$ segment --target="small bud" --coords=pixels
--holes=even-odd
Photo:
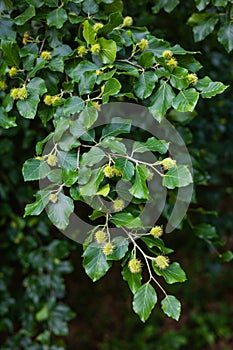
[[[53,97],[50,95],[45,95],[44,99],[44,103],[47,105],[52,105],[52,103]]]
[[[51,166],[56,166],[58,160],[56,155],[52,154],[49,154],[47,159],[46,162]]]
[[[43,159],[43,157],[41,156],[36,156],[35,159],[38,160],[42,161]]]
[[[142,268],[142,265],[140,260],[136,258],[134,258],[130,260],[128,264],[129,269],[131,273],[140,273]]]
[[[88,51],[87,50],[85,46],[80,46],[77,48],[77,52],[80,57],[84,56]]]
[[[24,33],[22,41],[25,46],[28,42],[29,36],[29,34],[28,33]]]
[[[197,83],[198,79],[197,75],[193,73],[189,73],[191,74],[188,74],[186,78],[189,84],[191,85],[195,85]]]
[[[95,239],[97,242],[98,243],[103,243],[105,241],[106,237],[106,233],[102,230],[98,230],[95,234]]]
[[[158,238],[162,236],[163,232],[163,230],[161,226],[154,226],[156,227],[152,227],[150,231],[150,233],[154,238]]]
[[[132,17],[128,16],[126,16],[123,21],[123,25],[121,26],[125,27],[129,27],[133,25],[133,21]]]
[[[167,60],[171,59],[173,57],[173,53],[169,50],[165,50],[165,52],[164,50],[162,54],[163,58],[165,58]]]
[[[99,54],[99,53],[101,49],[100,44],[96,43],[96,44],[91,45],[91,53],[96,54],[96,55]]]
[[[165,63],[171,68],[174,69],[178,64],[177,60],[174,58],[172,58],[170,59]]]
[[[95,23],[93,27],[94,31],[97,32],[99,32],[97,31],[103,27],[103,24],[101,23]]]
[[[11,67],[8,73],[9,76],[11,77],[15,77],[16,76],[18,72],[17,68],[13,66],[14,67]]]
[[[147,170],[147,176],[146,174],[147,178],[146,176],[147,181],[151,181],[154,175],[154,173],[148,169]]]
[[[5,89],[6,91],[7,86],[6,82],[1,80],[0,81],[0,90],[4,91]]]
[[[125,204],[123,200],[121,199],[116,199],[115,201],[114,199],[112,206],[113,206],[113,210],[116,211],[120,211],[124,208]]]
[[[109,166],[111,165],[106,165],[108,166],[105,166],[103,171],[105,176],[105,177],[110,178],[114,177],[114,171],[113,167]]]
[[[158,256],[154,259],[155,263],[155,264],[158,268],[162,270],[166,269],[169,265],[169,258],[165,256],[161,255]]]
[[[49,197],[49,199],[52,203],[56,203],[58,199],[58,198],[57,194],[53,193],[51,193]]]
[[[147,49],[148,47],[148,40],[144,39],[141,39],[141,40],[138,45],[139,49],[143,51]]]
[[[103,248],[103,252],[105,256],[111,255],[113,253],[114,247],[112,243],[111,242],[107,242],[104,246]]]
[[[161,164],[165,170],[168,170],[176,166],[176,160],[172,160],[174,159],[168,157],[168,158],[163,159],[161,162]]]
[[[40,58],[48,61],[51,60],[52,57],[50,52],[48,51],[42,51],[40,55]]]

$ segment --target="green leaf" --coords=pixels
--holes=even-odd
[[[141,273],[131,273],[127,265],[123,268],[122,273],[123,279],[128,283],[129,287],[133,294],[135,294],[138,289],[139,289],[141,285],[142,275]]]
[[[201,11],[206,8],[206,7],[210,2],[210,0],[195,0],[196,6],[199,11]]]
[[[24,163],[22,171],[23,171],[23,176],[25,181],[32,181],[42,179],[46,177],[50,170],[50,168],[48,164],[44,161],[41,161],[34,158],[28,160]]]
[[[140,65],[144,68],[146,69],[147,68],[151,68],[153,65],[155,61],[155,58],[153,52],[143,52],[140,57],[138,61],[139,65]],[[149,72],[152,73],[154,72]]]
[[[84,107],[84,102],[80,97],[76,96],[72,96],[67,99],[66,100],[63,106],[63,114],[66,116],[80,112]]]
[[[154,137],[150,137],[152,138],[148,138],[146,142],[137,142],[139,141],[134,142],[133,147],[133,153],[143,153],[149,151],[155,152],[159,152],[160,154],[164,154],[168,151],[169,145],[169,143],[163,140],[159,140]]]
[[[187,280],[186,275],[184,271],[181,267],[179,263],[175,262],[168,266],[166,269],[162,270],[155,266],[154,262],[153,261],[152,265],[157,275],[162,276],[164,277],[165,281],[169,284],[177,283],[178,282],[183,282]]]
[[[79,117],[79,121],[81,122],[85,129],[88,129],[94,124],[98,117],[98,113],[96,109],[93,107],[87,107],[80,113]]]
[[[49,202],[50,191],[46,190],[40,190],[42,191],[38,191],[35,195],[36,199],[35,202],[31,203],[26,205],[25,210],[24,217],[30,215],[40,215],[40,214],[44,209]]]
[[[113,237],[112,243],[114,247],[113,253],[107,256],[107,260],[121,260],[125,255],[128,250],[128,240],[124,237],[118,236],[114,238]]]
[[[114,12],[109,15],[109,20],[107,24],[102,27],[102,28],[98,30],[98,36],[105,36],[109,33],[113,31],[113,29],[117,28],[123,22],[123,18],[121,12]]]
[[[188,24],[194,26],[193,30],[194,38],[195,42],[198,42],[206,38],[209,34],[213,32],[215,26],[219,20],[219,16],[215,14],[199,13],[201,14],[195,13],[188,19]]]
[[[80,77],[78,87],[80,96],[81,95],[88,94],[92,92],[97,79],[97,76],[95,71],[86,71],[88,72],[84,72]]]
[[[190,111],[191,112],[193,111],[195,107],[199,97],[199,93],[193,88],[188,89],[183,91],[180,91],[173,101],[172,106],[179,112],[186,112]]]
[[[164,254],[169,254],[173,252],[173,250],[169,248],[165,247],[163,240],[158,238],[148,237],[142,237],[140,238],[145,244],[146,242],[147,247],[150,248],[156,247]]]
[[[94,147],[91,148],[90,151],[87,152],[82,155],[82,158],[81,162],[82,166],[92,166],[98,163],[105,157],[106,157],[105,153],[99,148],[94,146]]]
[[[121,134],[130,133],[131,129],[131,120],[114,119],[116,120],[112,120],[112,122],[104,127],[102,131],[102,138],[104,137],[117,136]]]
[[[193,181],[192,176],[187,166],[183,165],[179,165],[175,167],[174,167],[171,169],[165,174],[164,173],[162,184],[169,189],[173,189],[177,187],[184,187],[192,183]]]
[[[231,262],[229,261],[233,260],[233,252],[229,250],[227,251],[225,251],[222,255],[221,253],[221,257],[222,261],[227,262]]]
[[[173,99],[174,99],[175,95],[171,87],[168,83],[164,81],[160,81],[160,85],[157,91],[152,95],[150,104],[149,109],[154,118],[160,122],[162,118],[166,113],[169,108],[171,107]]]
[[[78,172],[73,170],[67,169],[62,169],[62,180],[63,184],[67,187],[71,187],[72,185],[76,183],[79,177],[79,176]],[[60,170],[59,168],[58,170]]]
[[[104,197],[108,196],[108,195],[110,191],[110,186],[111,185],[107,184],[105,185],[101,188],[100,188],[96,194],[99,195],[100,195]]]
[[[49,218],[54,225],[58,228],[62,230],[65,230],[69,223],[69,218],[71,214],[74,210],[74,205],[73,201],[70,197],[66,196],[62,193],[59,193],[57,202],[55,203],[51,203],[51,201],[48,205],[48,209],[47,213]]]
[[[233,39],[232,41],[233,33],[233,24],[232,20],[229,21],[222,25],[221,26],[217,34],[218,40],[224,47],[227,51],[228,53],[232,51],[233,47]]]
[[[103,139],[103,140],[100,144],[101,146],[105,148],[109,148],[111,152],[116,153],[122,155],[126,155],[127,152],[126,149],[125,145],[121,142],[116,139],[117,138],[111,137],[107,137]]]
[[[154,72],[149,71],[141,74],[139,78],[136,82],[134,86],[134,89],[136,96],[143,100],[144,99],[145,99],[151,95],[155,87],[155,82],[158,81],[158,77],[154,74]]]
[[[92,15],[98,12],[99,8],[99,7],[95,0],[85,0],[82,5],[83,10],[86,14],[91,15]]]
[[[96,169],[92,171],[92,174],[90,179],[84,186],[80,186],[80,192],[82,196],[92,196],[96,195],[100,184],[102,181],[104,177],[104,174],[102,169]]]
[[[4,61],[7,65],[19,67],[20,60],[19,53],[19,47],[13,42],[5,40],[2,40],[1,43],[1,47],[3,54]]]
[[[186,77],[188,73],[188,70],[184,68],[180,67],[177,67],[172,71],[171,76],[171,82],[172,86],[179,90],[186,89],[189,85],[188,81],[187,81]]]
[[[122,180],[129,181],[130,181],[134,174],[134,164],[126,159],[122,158],[117,158],[115,161],[114,168],[120,171],[121,171],[122,175]]]
[[[15,124],[16,117],[9,117],[8,114],[4,111],[3,107],[0,107],[0,127],[1,127],[5,129],[6,129],[17,126],[16,122]]]
[[[151,312],[155,305],[157,301],[157,296],[155,291],[153,287],[148,283],[144,284],[138,289],[134,295],[133,304],[133,310],[134,310],[136,314],[138,314],[142,322],[145,322],[149,317],[151,313]]]
[[[49,317],[49,312],[47,304],[46,304],[36,313],[35,317],[38,322],[41,322],[47,320]]]
[[[48,26],[53,27],[51,26],[55,26],[58,29],[62,28],[64,23],[66,22],[68,18],[66,12],[63,8],[58,8],[50,12],[48,12],[47,21]]]
[[[130,190],[128,191],[135,197],[141,199],[148,199],[149,193],[149,191],[147,185],[147,173],[144,165],[140,165],[136,166],[136,171],[134,183]]]
[[[218,237],[215,227],[209,224],[203,223],[196,226],[195,225],[194,231],[197,236],[202,239],[213,239]]]
[[[173,11],[174,8],[178,5],[180,1],[178,0],[157,0],[155,4],[152,8],[153,13],[158,13],[162,8],[167,12],[169,13]]]
[[[83,23],[83,36],[89,46],[89,44],[93,44],[95,43],[95,39],[96,33],[92,27],[88,20],[85,20]]]
[[[24,24],[33,17],[35,16],[35,10],[34,6],[30,6],[28,7],[27,7],[25,11],[14,19],[15,24],[20,26]]]
[[[213,4],[216,6],[220,7],[224,7],[227,6],[228,0],[213,0]],[[230,2],[232,2],[231,0]]]
[[[99,54],[99,56],[103,64],[110,64],[114,62],[116,58],[117,48],[116,42],[112,40],[108,40],[104,38],[100,38],[98,41],[99,45],[100,43],[101,50]]]
[[[109,97],[112,96],[116,95],[120,90],[121,89],[121,85],[119,81],[118,80],[114,78],[111,78],[105,83],[104,88],[104,92],[102,97],[103,103],[107,103],[109,101]]]
[[[211,82],[202,90],[201,94],[202,98],[210,98],[225,91],[225,90],[229,87],[220,82]]]
[[[45,93],[47,92],[47,88],[44,80],[38,77],[32,79],[27,86],[27,88],[29,92],[29,94],[33,94],[36,95],[41,96]]]
[[[167,295],[162,301],[161,303],[163,312],[170,317],[178,321],[180,316],[181,310],[181,304],[177,298],[172,295]]]
[[[31,95],[26,99],[21,101],[17,101],[17,107],[20,114],[22,116],[28,119],[34,119],[34,118],[36,115],[37,111],[37,107],[39,103],[39,99],[37,95]]]
[[[107,261],[105,256],[102,250],[104,248],[96,243],[91,243],[84,252],[83,256],[84,258],[83,262],[83,266],[87,274],[93,281],[94,282],[98,280],[102,277],[104,276],[111,266],[111,263]]]
[[[118,227],[125,226],[125,227],[133,229],[134,228],[142,228],[143,226],[143,225],[140,218],[138,217],[134,217],[131,213],[127,212],[129,213],[118,213],[113,215],[110,220],[113,223]]]

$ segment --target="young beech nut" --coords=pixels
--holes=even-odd
[[[140,260],[136,258],[133,258],[129,261],[128,266],[131,273],[137,273],[141,272],[142,266],[142,265]]]
[[[87,50],[85,46],[79,46],[77,49],[77,51],[78,55],[82,57],[83,56],[87,53]]]
[[[46,162],[51,166],[56,166],[57,162],[57,156],[53,154],[49,154],[47,159]]]
[[[113,253],[114,247],[112,243],[111,242],[107,242],[107,244],[106,242],[103,248],[103,254],[106,256],[111,255]]]
[[[118,199],[114,200],[112,204],[114,212],[115,211],[120,211],[124,208],[125,204],[123,200],[121,199]]]
[[[169,258],[165,256],[161,255],[157,256],[154,260],[155,264],[158,268],[162,270],[166,269],[169,265]]]
[[[166,63],[167,65],[173,69],[174,68],[178,65],[178,63],[176,59],[174,58],[169,59]]]
[[[96,231],[95,235],[95,239],[97,243],[103,243],[105,241],[106,237],[106,233],[102,230],[97,230],[99,231]]]
[[[0,80],[0,90],[4,91],[7,87],[7,85],[5,81]]]
[[[114,177],[115,173],[114,172],[114,168],[109,165],[106,165],[103,170],[105,177],[110,178]]]
[[[173,160],[173,159],[169,157],[164,159],[161,162],[161,164],[165,170],[168,170],[176,166],[176,160]]]
[[[195,85],[197,83],[198,79],[197,75],[195,73],[192,73],[188,74],[186,78],[189,84],[191,85]]]
[[[9,76],[11,77],[15,77],[16,76],[18,72],[17,68],[13,66],[14,67],[11,67],[8,73]]]
[[[147,49],[148,47],[148,40],[144,39],[141,39],[141,40],[138,45],[139,49],[143,51]]]
[[[99,53],[101,49],[100,44],[96,43],[96,44],[91,45],[91,53],[96,54],[96,55],[99,54]]]
[[[40,55],[40,58],[48,61],[51,60],[52,57],[50,52],[48,51],[42,51]]]
[[[121,26],[125,27],[129,27],[133,25],[133,21],[132,17],[128,16],[126,16],[123,20],[123,25]]]
[[[150,231],[150,233],[153,237],[158,238],[162,236],[163,232],[163,230],[161,226],[154,226],[156,227],[152,227]]]
[[[51,195],[50,193],[49,199],[52,203],[56,203],[58,199],[58,198],[57,194],[53,193]]]
[[[169,50],[165,50],[165,52],[164,50],[162,54],[163,58],[165,58],[167,60],[171,59],[173,57],[173,53]]]

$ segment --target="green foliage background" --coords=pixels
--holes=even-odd
[[[224,93],[210,101],[206,99],[199,102],[196,109],[197,114],[193,120],[181,120],[174,114],[168,116],[183,136],[193,158],[195,168],[196,198],[189,211],[189,220],[184,222],[181,230],[165,237],[165,243],[175,250],[176,259],[181,261],[189,279],[184,285],[168,287],[168,292],[175,293],[182,301],[183,313],[179,324],[165,318],[161,311],[156,309],[146,324],[141,324],[131,309],[131,296],[120,276],[120,264],[116,263],[110,273],[95,285],[84,275],[80,256],[82,252],[80,246],[62,236],[51,224],[45,215],[23,218],[25,204],[31,202],[38,185],[25,183],[21,174],[23,162],[34,156],[35,144],[53,130],[50,108],[41,106],[40,119],[22,119],[15,110],[9,121],[1,111],[1,124],[9,129],[0,131],[1,174],[0,178],[1,214],[1,243],[0,308],[1,316],[0,327],[1,349],[53,349],[127,349],[142,348],[146,350],[155,349],[190,349],[190,343],[193,349],[231,349],[233,341],[231,331],[232,310],[229,306],[232,302],[231,267],[217,259],[216,247],[197,239],[192,226],[210,224],[216,227],[219,237],[217,249],[225,251],[231,248],[232,210],[232,148],[231,144],[232,126],[232,87]],[[124,14],[132,16],[136,26],[145,26],[157,37],[167,39],[172,45],[181,44],[187,51],[201,51],[198,60],[204,65],[200,75],[208,76],[229,86],[232,82],[232,53],[226,52],[217,39],[222,26],[232,26],[232,20],[228,23],[228,14],[232,17],[232,1],[196,1],[199,10],[215,16],[219,13],[226,13],[216,25],[215,30],[203,41],[194,43],[192,29],[185,23],[197,10],[194,2],[173,1],[178,6],[174,9],[163,7],[170,2],[128,1],[124,5]],[[8,12],[11,5],[16,7],[13,18],[20,16],[25,7],[18,2],[3,1],[0,7],[2,13]],[[5,62],[10,66],[14,65],[15,51],[9,53],[1,58],[1,76],[5,77]],[[57,20],[51,14],[57,4],[47,1],[27,1],[33,6],[43,2],[49,6],[47,24]],[[1,38],[11,32],[1,16]],[[54,88],[57,72],[51,75],[51,95],[59,92]],[[86,0],[83,5],[92,10],[96,2]],[[231,35],[229,43],[224,35],[225,49],[231,51]],[[61,18],[56,27],[62,34],[63,22]],[[43,69],[43,63],[39,62],[36,69]],[[26,25],[19,34],[22,36],[27,29]],[[11,128],[15,122],[15,115],[18,126]],[[226,241],[226,247],[221,247],[222,241]],[[17,17],[18,25],[23,18]],[[82,1],[73,1],[72,6]],[[224,260],[231,260],[226,254]],[[197,226],[203,233],[203,227]]]

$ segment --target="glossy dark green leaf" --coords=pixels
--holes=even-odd
[[[96,195],[99,188],[99,186],[102,181],[104,177],[104,173],[103,173],[102,169],[95,169],[93,170],[92,171],[91,178],[89,179],[87,183],[82,186],[80,186],[80,192],[82,196],[88,196],[90,197]]]
[[[228,22],[227,22],[220,26],[220,28],[217,35],[218,36],[218,40],[224,47],[227,51],[227,52],[231,52],[233,49],[233,39],[232,41],[233,33],[233,24],[231,20]]]
[[[56,9],[48,13],[47,19],[47,23],[50,27],[54,26],[58,29],[62,28],[63,24],[67,21],[68,18],[65,10],[64,9],[59,7],[59,8]]]
[[[104,138],[100,145],[105,148],[109,148],[111,152],[116,153],[114,154],[126,155],[126,148],[124,144],[120,141],[113,137],[106,137],[108,138]]]
[[[82,159],[81,162],[82,166],[90,166],[90,167],[98,163],[104,158],[106,157],[106,156],[104,152],[101,148],[97,147],[92,147],[90,150],[82,155]]]
[[[108,40],[104,38],[100,38],[98,41],[99,45],[100,43],[101,50],[99,54],[99,56],[103,64],[110,64],[114,62],[116,57],[117,50],[117,46],[115,41],[111,40]]]
[[[104,36],[111,32],[111,31],[119,26],[123,22],[123,18],[121,12],[114,12],[109,15],[109,19],[107,24],[103,26],[99,31],[98,29],[98,36]]]
[[[113,253],[107,256],[107,260],[120,260],[124,257],[128,250],[128,244],[129,244],[127,239],[125,238],[127,237],[118,236],[114,238],[113,237],[112,243],[114,247]]]
[[[168,170],[166,174],[164,174],[162,182],[163,186],[167,187],[169,189],[173,189],[177,187],[184,187],[192,183],[193,181],[192,176],[187,166],[183,165],[178,165]]]
[[[70,197],[66,196],[62,193],[59,193],[57,202],[55,203],[49,202],[48,207],[47,213],[49,218],[54,225],[58,228],[62,230],[66,229],[69,223],[69,218],[71,214],[74,210],[74,205],[73,201]]]
[[[204,223],[198,224],[200,225],[195,226],[194,231],[197,236],[202,239],[213,239],[218,237],[215,227],[209,224]]]
[[[49,202],[49,199],[50,191],[46,190],[40,190],[42,191],[38,191],[35,196],[36,200],[32,203],[26,205],[25,210],[24,216],[33,215],[40,215],[40,214],[44,209]]]
[[[156,120],[161,121],[162,117],[166,114],[167,111],[171,106],[174,99],[175,95],[170,85],[165,81],[161,81],[158,90],[152,95],[150,104],[149,109],[151,113]]]
[[[83,266],[87,274],[93,281],[94,282],[98,280],[102,277],[104,276],[111,266],[111,262],[107,261],[105,256],[103,253],[103,247],[97,243],[93,243],[88,246],[84,252],[83,256],[84,258],[83,262]]]
[[[116,158],[114,166],[117,170],[121,171],[122,175],[122,180],[129,181],[130,181],[134,174],[134,164],[128,160],[124,158]]]
[[[135,95],[141,99],[145,99],[151,95],[155,87],[155,82],[158,81],[158,77],[156,76],[154,72],[149,71],[141,74],[139,78],[136,82],[134,86]]]
[[[195,0],[196,6],[199,11],[201,11],[205,9],[206,7],[210,2],[210,0]]]
[[[0,127],[4,128],[5,129],[6,129],[17,126],[16,122],[14,121],[16,121],[16,117],[9,117],[7,113],[5,111],[3,107],[0,107]]]
[[[181,310],[181,304],[177,298],[172,295],[167,295],[162,301],[161,303],[163,312],[168,316],[178,321],[180,316]]]
[[[202,90],[201,94],[202,98],[210,98],[217,95],[218,94],[220,94],[226,90],[229,87],[220,82],[211,82]]]
[[[48,164],[44,161],[39,160],[35,158],[31,158],[33,159],[29,159],[24,163],[22,171],[23,171],[24,180],[27,181],[32,181],[42,179],[46,177],[50,170],[50,168]]]
[[[15,24],[19,25],[20,26],[24,24],[33,17],[35,16],[35,10],[34,6],[31,6],[27,7],[25,11],[14,19]]]
[[[143,226],[141,219],[138,217],[134,217],[131,213],[127,212],[129,213],[118,213],[113,215],[110,220],[113,223],[118,227],[125,226],[125,227],[133,229],[134,228],[142,228]]]
[[[84,102],[80,97],[76,96],[72,96],[67,99],[66,100],[63,106],[63,112],[65,116],[69,116],[70,114],[74,114],[80,112],[84,107]]]
[[[174,108],[179,112],[192,112],[195,108],[196,105],[199,98],[199,93],[193,88],[189,88],[191,89],[184,90],[179,92],[179,93],[174,99],[172,103],[173,108]]]
[[[20,58],[19,55],[19,47],[14,42],[5,40],[2,40],[1,43],[1,48],[2,50],[5,63],[9,65],[10,66],[14,66],[19,67]]]
[[[126,264],[122,270],[122,275],[124,280],[128,283],[129,287],[133,294],[135,294],[138,289],[139,289],[141,285],[142,275],[141,273],[131,273],[131,272]]]
[[[147,185],[147,177],[146,175],[147,173],[144,165],[137,165],[135,171],[135,177],[133,185],[129,191],[134,197],[141,199],[148,199],[149,193],[149,191]]]
[[[83,22],[83,36],[89,46],[89,44],[93,44],[95,43],[95,39],[96,33],[93,28],[91,24],[90,24],[88,20],[87,20]]]
[[[174,1],[168,0],[157,0],[152,8],[153,13],[158,13],[162,8],[167,12],[169,13],[173,11],[174,8],[178,5],[180,1],[178,0],[172,0]]]
[[[164,154],[168,151],[169,145],[169,143],[163,140],[159,140],[154,137],[150,137],[152,138],[148,138],[146,142],[137,142],[139,141],[134,142],[133,147],[133,153],[143,153],[149,151],[155,152],[159,152],[160,154]]]
[[[102,97],[103,103],[107,103],[109,101],[109,97],[112,96],[116,95],[120,90],[121,89],[121,85],[119,81],[115,78],[111,78],[105,83],[104,88],[104,92]]]
[[[140,318],[142,322],[145,322],[149,317],[151,313],[151,312],[155,305],[157,301],[157,296],[155,291],[151,284],[147,283],[145,284],[144,284],[138,289],[134,295],[133,304],[133,309],[135,312]]]
[[[162,276],[164,277],[165,281],[169,284],[170,284],[187,281],[186,280],[186,275],[184,271],[181,267],[179,263],[175,262],[174,262],[165,269],[158,269],[160,268],[156,267],[154,263],[152,263],[153,268],[157,275]]]

